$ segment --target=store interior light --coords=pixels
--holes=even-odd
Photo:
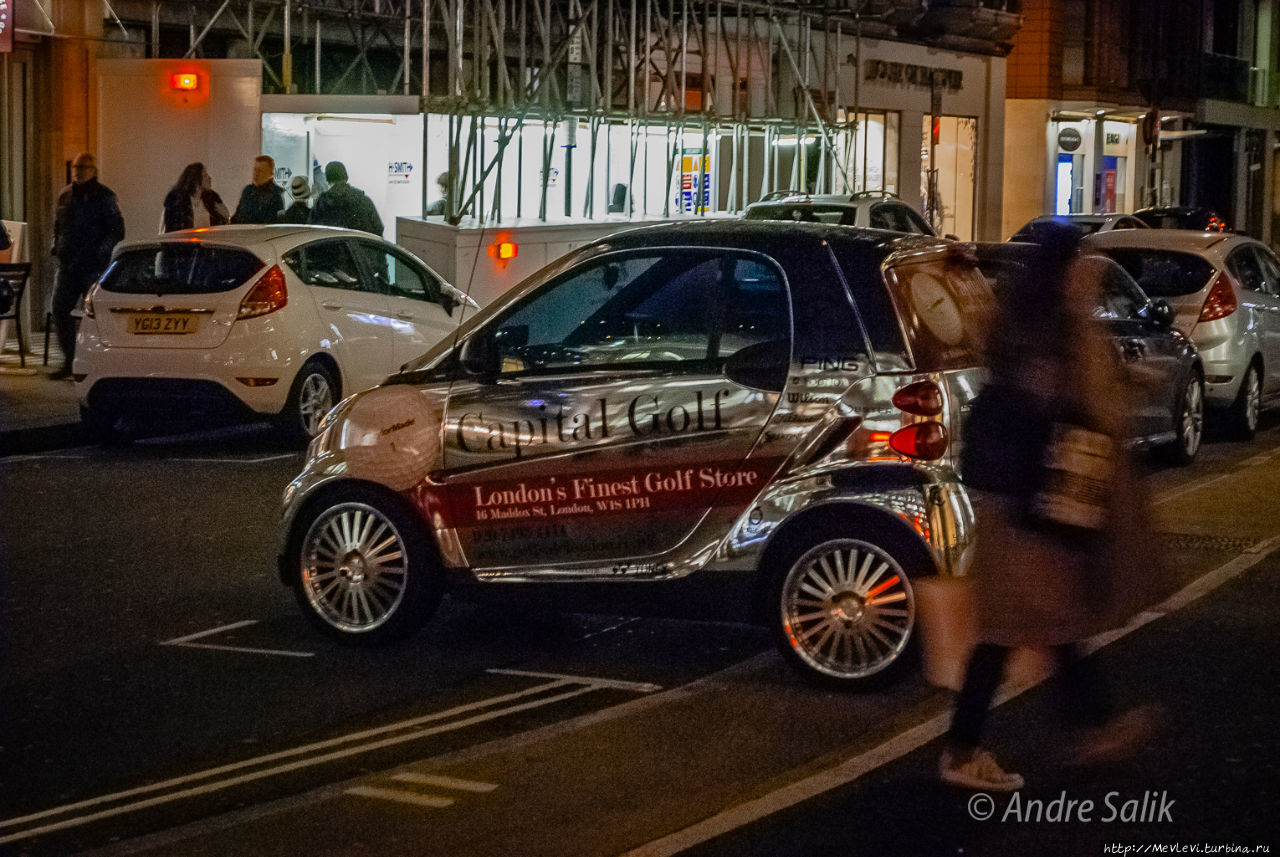
[[[199,88],[199,75],[195,73],[175,73],[170,75],[170,84],[172,89],[182,91],[193,91]]]

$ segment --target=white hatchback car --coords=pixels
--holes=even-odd
[[[410,253],[380,238],[358,231],[315,226],[245,225],[183,231],[118,244],[109,267],[84,301],[73,371],[84,421],[97,435],[111,438],[153,421],[233,415],[276,417],[287,432],[304,438],[315,434],[324,415],[343,396],[374,386],[457,328],[463,308],[477,305]]]

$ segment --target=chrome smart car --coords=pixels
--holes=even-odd
[[[972,509],[955,467],[957,424],[982,379],[977,354],[991,308],[991,293],[967,245],[934,238],[817,224],[721,221],[631,230],[587,245],[524,281],[386,384],[344,400],[331,412],[311,446],[305,469],[285,491],[279,569],[307,617],[326,634],[349,643],[375,644],[409,635],[429,617],[446,587],[466,583],[491,587],[600,582],[656,587],[694,575],[729,574],[754,591],[783,654],[811,677],[840,686],[879,685],[904,668],[916,621],[915,582],[920,576],[963,573],[972,536]]]

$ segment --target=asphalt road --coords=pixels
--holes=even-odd
[[[882,693],[849,696],[810,689],[782,664],[761,629],[733,622],[664,618],[667,608],[635,603],[568,613],[518,600],[445,603],[436,619],[417,637],[393,649],[366,651],[326,643],[305,624],[273,571],[279,492],[300,466],[301,455],[255,430],[149,441],[121,449],[79,448],[0,460],[0,553],[6,569],[0,595],[4,714],[0,729],[0,849],[19,854],[327,854],[600,855],[613,854],[1096,854],[1105,835],[1121,841],[1192,836],[1243,843],[1275,831],[1277,741],[1275,600],[1280,574],[1267,540],[1280,534],[1275,508],[1280,432],[1271,424],[1252,444],[1212,443],[1190,470],[1158,470],[1152,479],[1182,586],[1217,568],[1222,586],[1112,643],[1095,655],[1114,667],[1127,701],[1164,700],[1167,731],[1140,765],[1116,771],[1062,774],[1052,759],[1052,687],[1039,687],[1000,707],[994,730],[1031,782],[1027,795],[1048,800],[1063,790],[1101,801],[1113,785],[1121,794],[1167,791],[1178,803],[1181,826],[1131,828],[1085,821],[1056,825],[977,825],[957,797],[933,786],[931,773],[949,696],[913,677]]]

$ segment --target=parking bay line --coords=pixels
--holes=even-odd
[[[626,852],[620,857],[669,857],[837,788],[845,786],[864,775],[909,753],[944,734],[950,725],[951,712],[945,711],[871,749],[826,770],[789,784],[759,798],[731,807],[694,824]],[[1226,563],[1198,578],[1159,604],[1148,609],[1123,628],[1092,638],[1085,647],[1091,653],[1112,643],[1148,623],[1177,610],[1235,578],[1271,555],[1280,545],[1280,534],[1261,541]],[[1041,679],[1034,682],[1002,688],[994,703],[994,708],[1045,681]]]
[[[0,836],[0,845],[191,797],[211,793],[237,785],[464,728],[509,715],[531,710],[603,689],[612,689],[616,684],[606,679],[564,677],[518,691],[481,700],[443,711],[174,778],[41,811],[17,818],[0,820],[0,830],[134,798],[140,799]],[[421,728],[426,724],[468,714],[460,719]],[[272,766],[236,774],[261,765]],[[403,732],[389,737],[377,737],[393,732]],[[162,792],[152,797],[141,796]]]
[[[259,620],[243,620],[241,621],[161,642],[160,645],[186,647],[255,654],[295,657],[313,657],[316,653],[285,650],[266,649],[249,647],[231,646],[221,644],[197,643],[193,641],[220,633],[245,627],[256,624]]]

